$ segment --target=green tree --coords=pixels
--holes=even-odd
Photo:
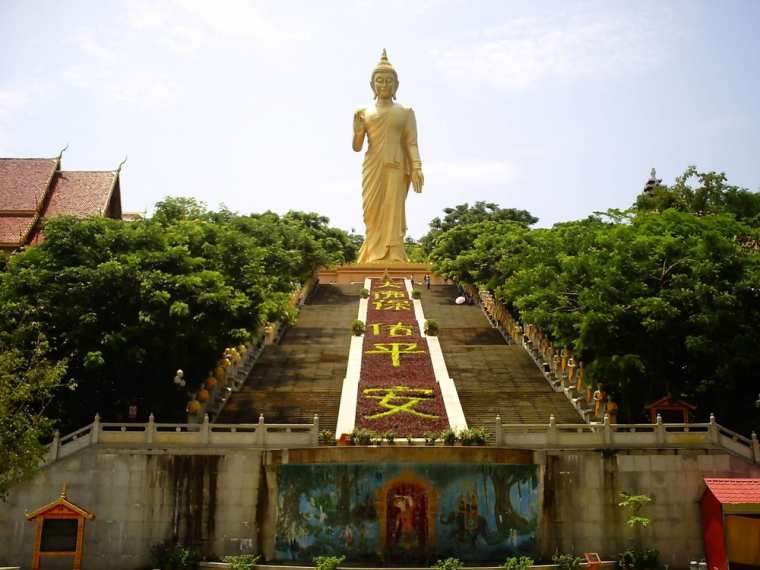
[[[460,227],[488,221],[497,222],[513,222],[526,227],[536,223],[538,219],[525,210],[521,210],[510,208],[500,208],[497,204],[483,201],[476,201],[472,207],[467,203],[458,205],[452,208],[444,208],[444,218],[436,217],[430,223],[428,233],[420,239],[420,244],[426,253],[431,253],[436,244],[436,239],[443,233],[456,227]]]
[[[0,283],[0,338],[10,346],[27,346],[38,330],[48,337],[53,359],[68,359],[70,376],[80,387],[75,393],[60,395],[52,412],[64,429],[79,427],[99,411],[104,419],[121,420],[130,404],[138,404],[143,418],[152,411],[166,421],[182,419],[187,394],[180,392],[170,380],[180,367],[192,384],[204,380],[224,347],[244,341],[263,322],[292,317],[287,305],[288,296],[320,266],[351,260],[357,249],[347,233],[330,227],[325,217],[295,211],[283,216],[268,212],[245,217],[223,209],[212,213],[195,200],[171,198],[157,204],[153,218],[129,223],[106,219],[79,220],[63,217],[48,221],[43,244],[12,256]]]
[[[62,387],[66,367],[63,361],[57,363],[49,361],[46,354],[46,343],[40,339],[27,354],[20,350],[0,345],[0,499],[5,498],[11,485],[31,478],[38,470],[47,448],[42,442],[51,436],[53,423],[46,415],[46,410],[58,389]]]

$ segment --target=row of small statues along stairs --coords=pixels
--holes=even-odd
[[[492,326],[478,305],[456,305],[454,301],[459,294],[455,285],[445,285],[428,288],[420,287],[425,318],[437,320],[439,327],[439,338],[449,375],[453,377],[468,426],[485,426],[493,434],[496,415],[500,416],[503,424],[547,424],[551,414],[557,423],[583,423],[582,417],[562,392],[555,392],[547,382],[542,372],[525,349],[504,339],[499,331]]]
[[[315,414],[319,415],[321,428],[335,431],[343,381],[345,376],[351,337],[350,327],[357,314],[362,284],[343,285],[321,284],[301,309],[297,324],[286,331],[279,342],[265,348],[240,390],[232,392],[216,423],[256,423],[261,413],[267,423],[312,423]]]

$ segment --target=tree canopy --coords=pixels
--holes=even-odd
[[[585,363],[589,383],[603,383],[621,407],[621,420],[636,421],[642,418],[643,405],[669,393],[694,401],[702,418],[715,411],[722,423],[747,431],[755,426],[759,414],[753,405],[758,391],[756,375],[760,362],[760,253],[757,248],[759,234],[756,216],[738,215],[732,210],[736,195],[753,204],[759,195],[726,185],[724,175],[692,173],[691,168],[672,188],[661,188],[661,195],[685,195],[684,182],[690,175],[711,186],[709,206],[695,206],[659,209],[640,204],[628,212],[611,211],[579,221],[557,224],[549,229],[535,229],[510,221],[483,221],[469,225],[450,227],[437,237],[431,255],[435,270],[447,277],[487,287],[519,317],[540,327],[560,346],[570,346]]]
[[[294,211],[282,216],[269,212],[244,216],[225,210],[211,211],[190,198],[169,198],[157,204],[153,218],[130,223],[100,218],[82,220],[66,217],[51,219],[45,227],[45,242],[10,257],[0,280],[0,341],[29,355],[40,333],[47,338],[51,360],[68,362],[68,377],[76,383],[77,390],[60,392],[49,410],[63,430],[79,427],[90,421],[96,412],[110,420],[123,419],[130,404],[137,404],[142,418],[152,411],[166,422],[182,418],[186,396],[170,380],[180,367],[190,381],[204,379],[224,347],[246,340],[260,323],[288,317],[287,297],[320,266],[351,261],[356,255],[356,244],[344,231],[329,227],[326,217]]]

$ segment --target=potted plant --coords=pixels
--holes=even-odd
[[[365,332],[365,323],[359,319],[355,319],[352,323],[352,332],[354,336],[362,336]]]
[[[415,289],[412,290],[411,295],[413,299],[417,300],[421,299],[422,294],[421,291],[421,290],[415,288]]]
[[[433,319],[427,319],[424,324],[424,331],[426,335],[431,336],[437,336],[439,332],[439,326],[437,322]]]
[[[362,288],[360,292],[360,294],[361,298],[366,299],[368,298],[370,293],[368,289],[366,288]]]

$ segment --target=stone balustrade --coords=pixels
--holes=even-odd
[[[312,447],[318,445],[319,417],[315,415],[312,424],[266,424],[262,414],[256,424],[212,424],[206,415],[201,423],[157,423],[151,413],[148,423],[120,423],[102,422],[97,414],[92,423],[60,438],[57,433],[49,446],[45,463],[48,464],[92,445],[108,446],[215,447],[291,448]]]
[[[500,417],[496,416],[495,429],[495,446],[518,449],[581,449],[585,448],[638,449],[664,448],[675,449],[722,449],[756,463],[760,463],[760,445],[754,431],[748,438],[718,424],[712,414],[708,423],[663,423],[659,414],[655,424],[611,424],[606,416],[602,423],[582,424],[556,424],[552,415],[548,424],[502,424]]]

